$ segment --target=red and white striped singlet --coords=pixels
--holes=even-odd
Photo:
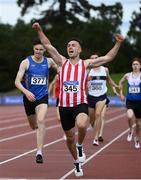
[[[87,73],[85,65],[83,60],[79,60],[79,62],[75,65],[74,65],[69,61],[71,60],[66,60],[63,65],[59,73],[60,88],[59,101],[59,106],[64,107],[73,107],[80,104],[85,103],[87,103],[86,87],[87,83]]]

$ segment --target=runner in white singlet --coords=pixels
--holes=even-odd
[[[101,65],[110,61],[113,60],[116,55],[123,40],[122,36],[118,34],[115,36],[116,42],[113,48],[104,56],[98,57],[96,60],[92,59],[88,59],[83,62],[80,58],[80,54],[82,51],[81,44],[79,40],[75,39],[70,40],[67,45],[67,52],[70,59],[67,59],[61,55],[59,53],[52,45],[48,38],[45,36],[39,23],[34,23],[32,27],[37,30],[39,38],[50,55],[58,65],[62,67],[60,73],[60,83],[59,108],[60,116],[63,130],[64,130],[67,138],[66,143],[71,154],[75,161],[74,163],[75,167],[75,172],[74,170],[76,176],[83,176],[83,171],[81,167],[81,163],[85,161],[86,157],[82,146],[86,133],[87,126],[88,120],[88,108],[86,96],[86,91],[87,75],[88,71],[96,65]],[[78,139],[77,143],[75,143],[75,124],[78,129]]]
[[[104,124],[106,109],[108,102],[109,104],[109,100],[107,97],[107,82],[110,84],[114,92],[114,93],[118,94],[117,90],[115,89],[119,87],[118,86],[110,77],[108,68],[103,66],[99,66],[90,70],[88,77],[88,101],[89,111],[90,123],[92,127],[93,129],[94,127],[94,134],[93,145],[99,146],[99,142],[103,142],[103,136],[102,138]],[[99,57],[96,54],[92,56]]]

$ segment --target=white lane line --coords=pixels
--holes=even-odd
[[[2,118],[4,118],[4,121],[0,116],[1,120],[0,118],[0,124],[9,123],[10,122],[11,123],[17,121],[18,121],[18,122],[22,120],[26,119],[28,118],[24,115],[26,114],[21,114],[18,118],[17,116],[15,117],[16,116],[12,117],[13,116],[7,117],[6,116]],[[115,113],[119,111],[123,111],[123,109],[117,109],[111,110],[111,109],[107,111],[106,114],[111,114]],[[51,115],[53,114],[47,114],[46,120],[47,119],[53,120],[54,118],[55,117]],[[8,120],[9,119],[11,120]]]
[[[16,121],[18,122],[25,119],[26,121],[27,119],[26,115],[25,117],[23,116],[19,118],[18,117],[14,118],[11,118],[11,120],[6,120],[0,121],[0,124],[9,123]],[[49,121],[56,119],[54,116],[50,116],[52,117],[46,117],[47,121],[49,118]]]
[[[0,143],[3,142],[14,139],[29,135],[35,133],[35,131],[30,131],[32,132],[29,132],[21,134],[6,138],[2,139],[0,139]],[[105,125],[106,124],[110,122],[118,119],[125,116],[127,114],[125,113],[123,114],[122,114],[113,118],[109,119],[110,120],[105,121]],[[57,125],[51,127],[54,127],[52,128],[50,127],[45,129],[49,130],[47,129],[53,129],[55,127],[55,128],[60,126],[61,125],[56,126]],[[24,124],[20,125],[21,126]]]
[[[1,165],[14,160],[24,156],[31,153],[36,151],[37,149],[38,148],[28,151],[27,152],[20,155],[14,157],[1,162],[0,161],[0,165]],[[61,138],[57,140],[52,142],[45,145],[43,146],[46,147],[47,147],[53,144],[60,142],[61,141],[65,139],[63,138]],[[124,114],[121,115],[114,118],[111,118],[114,120],[118,119],[126,115]],[[109,120],[111,123],[111,119]],[[54,127],[49,127],[52,128]],[[107,121],[106,123],[108,123]],[[59,124],[58,126],[60,126]]]
[[[25,136],[36,133],[35,131],[32,131],[25,133],[14,136],[2,139],[0,139],[0,143],[3,142],[10,140],[11,140]],[[52,125],[54,126],[47,127],[46,130],[48,130],[60,127],[62,125]]]
[[[36,148],[34,149],[33,149],[29,151],[27,151],[27,152],[14,157],[0,162],[0,165],[2,165],[9,162],[17,159],[27,155],[36,151],[37,151],[37,148]],[[59,142],[65,139],[63,138],[59,138],[61,139],[58,139],[47,144],[43,146],[45,148]]]
[[[29,124],[27,123],[21,123],[23,124],[14,125],[6,127],[0,128],[0,131],[2,131],[10,129],[17,128],[21,127],[26,126]]]
[[[111,145],[113,143],[120,138],[129,131],[129,128],[127,129],[120,134],[115,138],[108,143],[99,150],[92,155],[90,157],[86,159],[85,163],[82,164],[82,166],[88,162],[96,156],[101,152]],[[74,172],[74,169],[71,170],[63,176],[59,179],[61,180],[64,180],[65,179]]]

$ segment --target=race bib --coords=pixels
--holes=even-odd
[[[73,93],[79,92],[80,88],[79,90],[80,86],[79,88],[79,82],[77,81],[65,81],[63,84],[63,91],[66,92],[75,92]]]
[[[103,84],[101,83],[92,83],[91,86],[91,91],[101,91],[103,86]]]
[[[34,85],[46,85],[47,83],[46,84],[47,80],[46,82],[46,77],[32,77],[31,80],[31,84]]]
[[[133,87],[129,87],[129,93],[140,93],[140,87],[132,86]]]

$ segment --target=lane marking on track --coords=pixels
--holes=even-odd
[[[11,140],[22,137],[32,134],[36,133],[34,132],[36,131],[32,131],[25,133],[21,134],[6,138],[0,139],[0,143],[3,142],[10,140]],[[110,123],[110,122],[118,119],[125,116],[127,114],[125,113],[123,114],[122,114],[113,118],[109,119],[110,120],[105,121],[105,124]],[[60,127],[60,125],[56,126],[58,125],[56,125],[46,128],[46,130],[52,129],[58,127]]]
[[[17,159],[27,155],[36,151],[37,151],[37,148],[33,149],[29,151],[27,151],[27,152],[14,157],[6,160],[5,161],[1,161],[0,164],[1,165],[2,165],[9,162]],[[43,146],[45,148],[59,142],[65,139],[63,138],[59,138],[61,139],[57,139],[57,140],[47,144]]]
[[[31,131],[26,133],[25,133],[14,136],[2,139],[0,139],[0,143],[3,142],[10,140],[11,140],[25,136],[37,133],[35,131]],[[60,127],[62,125],[52,125],[54,126],[47,127],[46,130],[48,130]]]
[[[11,123],[17,121],[18,122],[23,120],[27,120],[27,117],[23,115],[23,117],[22,115],[19,119],[18,117],[10,118],[10,120],[4,120],[0,121],[0,125],[1,124]],[[47,120],[45,121],[51,121],[55,119],[57,119],[53,116],[49,117],[44,118]]]
[[[33,149],[29,151],[27,151],[27,152],[14,157],[0,162],[0,165],[4,164],[17,159],[27,155],[36,151],[37,151],[37,148]],[[51,141],[53,142],[47,144],[43,146],[45,148],[56,143],[61,142],[59,141],[64,141],[64,138],[60,138],[55,141]],[[126,113],[123,114],[116,117],[112,118],[108,121],[105,123],[108,123],[112,121],[114,121],[121,118],[122,117],[126,115]],[[89,127],[88,130],[90,129]],[[60,126],[59,124],[58,126]],[[77,135],[77,132],[76,133]]]
[[[28,118],[24,115],[26,114],[22,114],[22,115],[19,116],[21,117],[14,117],[16,116],[12,117],[11,116],[9,117],[4,116],[6,117],[1,118],[0,116],[0,124],[10,123],[9,122],[11,123],[12,122],[18,121],[17,122],[21,121],[25,119],[26,119]],[[107,116],[109,114],[117,113],[119,111],[125,111],[122,109],[117,109],[111,110],[111,109],[106,112]],[[48,113],[46,118],[48,123],[48,119],[49,121],[54,120],[55,117]],[[5,120],[9,118],[10,118],[10,120]],[[4,118],[4,120],[2,119]]]
[[[112,144],[117,140],[127,133],[129,130],[129,128],[127,129],[120,134],[115,138],[108,143],[99,150],[92,155],[86,159],[85,163],[82,164],[82,166],[86,164],[87,163],[101,152],[111,145]],[[65,179],[74,172],[74,169],[71,170],[63,176],[60,178],[60,180],[64,180]]]

